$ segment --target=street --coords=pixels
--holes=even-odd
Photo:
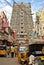
[[[44,0],[0,0],[0,65],[44,65]]]
[[[0,60],[0,65],[20,65],[18,62],[18,61],[16,57],[12,58],[7,58],[1,57]]]
[[[17,59],[17,57],[12,58],[0,57],[0,65],[22,65],[20,64],[19,63]],[[43,62],[39,61],[39,65],[44,65],[44,60]],[[37,63],[37,65],[38,65],[38,64]]]

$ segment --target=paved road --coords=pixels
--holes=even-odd
[[[4,57],[0,58],[0,65],[20,65],[18,62],[17,58],[2,58]]]
[[[19,63],[16,57],[12,58],[8,58],[0,57],[0,65],[22,65],[20,64]],[[38,65],[44,65],[44,63],[41,64],[41,62],[39,60],[40,64]]]

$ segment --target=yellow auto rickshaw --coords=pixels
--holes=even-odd
[[[26,46],[20,46],[18,50],[18,61],[23,65],[25,64],[28,65],[28,57],[29,59],[28,54],[28,47]]]
[[[0,57],[2,55],[6,57],[6,46],[4,45],[0,45]]]

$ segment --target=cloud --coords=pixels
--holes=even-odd
[[[0,8],[2,8],[8,5],[8,6],[12,6],[13,4],[13,0],[0,0]]]
[[[6,1],[10,2],[12,0],[0,0],[2,2]]]
[[[33,1],[35,0],[31,0],[31,3],[35,2]]]
[[[2,2],[6,1],[4,0],[0,0]]]
[[[41,1],[37,3],[40,4],[38,5],[44,4],[44,0]]]
[[[32,9],[33,11],[37,12],[37,11],[39,12],[44,7],[44,0],[39,0],[39,1],[37,0],[37,2],[34,1],[34,3],[32,3]],[[34,4],[35,3],[35,4]]]

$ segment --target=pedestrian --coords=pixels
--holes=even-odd
[[[11,47],[11,56],[13,59],[14,55],[15,49],[13,44]]]
[[[34,65],[35,56],[30,52],[29,57],[29,65]]]
[[[36,56],[34,63],[34,65],[39,65],[38,62],[38,58]]]
[[[7,57],[9,57],[10,49],[9,45],[8,47],[7,45]]]
[[[17,55],[18,50],[17,52],[17,46],[15,46],[15,58]]]

